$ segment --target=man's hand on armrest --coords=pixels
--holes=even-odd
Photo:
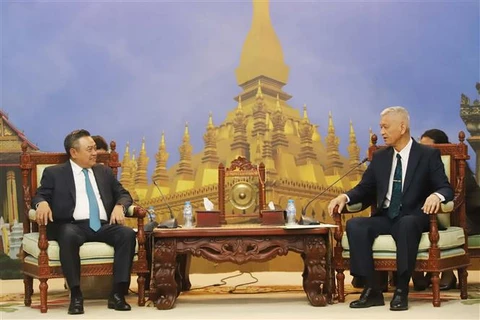
[[[334,210],[335,207],[338,206],[338,212],[342,212],[342,211],[349,199],[348,198],[346,194],[342,194],[331,200],[328,206],[328,212],[330,216],[333,216]]]
[[[37,204],[36,213],[36,220],[39,225],[47,225],[48,221],[53,222],[53,215],[51,210],[47,201],[42,201]]]

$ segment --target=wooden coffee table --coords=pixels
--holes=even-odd
[[[214,262],[232,262],[240,265],[249,262],[266,262],[278,256],[283,256],[291,251],[300,253],[304,262],[303,287],[308,299],[313,306],[324,306],[332,302],[332,293],[334,282],[331,266],[331,252],[328,228],[309,228],[287,229],[283,227],[272,227],[256,225],[230,225],[215,228],[171,229],[154,229],[153,234],[153,257],[152,276],[150,286],[150,300],[154,302],[158,309],[172,309],[180,292],[189,290],[191,286],[189,279],[189,264],[190,256],[202,257]]]

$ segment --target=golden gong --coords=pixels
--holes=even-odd
[[[242,182],[235,183],[232,187],[230,191],[230,201],[234,208],[242,210],[251,207],[255,202],[255,192],[254,187],[249,183],[244,181]]]

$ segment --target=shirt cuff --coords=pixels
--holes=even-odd
[[[444,202],[445,201],[445,197],[441,194],[437,192],[434,192],[434,194],[440,198],[441,202]]]
[[[346,201],[347,205],[350,201],[350,199],[347,194],[344,194],[347,200]]]

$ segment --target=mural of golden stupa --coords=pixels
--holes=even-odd
[[[325,121],[328,131],[326,137],[321,138],[317,125],[310,122],[306,105],[301,111],[289,105],[288,101],[292,96],[282,89],[288,82],[289,68],[284,60],[281,43],[271,24],[268,1],[253,1],[253,15],[251,28],[244,42],[239,65],[235,72],[241,91],[235,98],[236,103],[221,124],[215,125],[212,114],[205,113],[206,130],[203,136],[204,149],[193,155],[188,124],[185,124],[182,144],[179,148],[180,161],[170,168],[166,167],[168,158],[166,133],[161,133],[161,141],[155,156],[156,166],[150,180],[146,174],[149,161],[144,138],[137,158],[127,143],[122,163],[121,183],[127,188],[142,206],[155,208],[157,222],[169,218],[170,213],[160,193],[159,188],[172,208],[175,215],[181,222],[183,205],[186,200],[191,201],[194,209],[203,209],[203,198],[208,197],[214,204],[218,203],[217,187],[219,162],[227,166],[239,156],[244,156],[255,164],[264,163],[266,168],[266,200],[284,209],[289,198],[295,200],[298,216],[308,201],[360,162],[360,152],[353,126],[350,121],[349,135],[348,156],[342,156],[339,151],[339,139],[336,134],[332,112]],[[322,221],[330,221],[326,208],[331,198],[355,185],[360,178],[365,166],[359,166],[309,206],[306,214]],[[227,205],[226,215],[241,217],[242,213]],[[242,212],[252,212],[259,209],[253,206]]]

